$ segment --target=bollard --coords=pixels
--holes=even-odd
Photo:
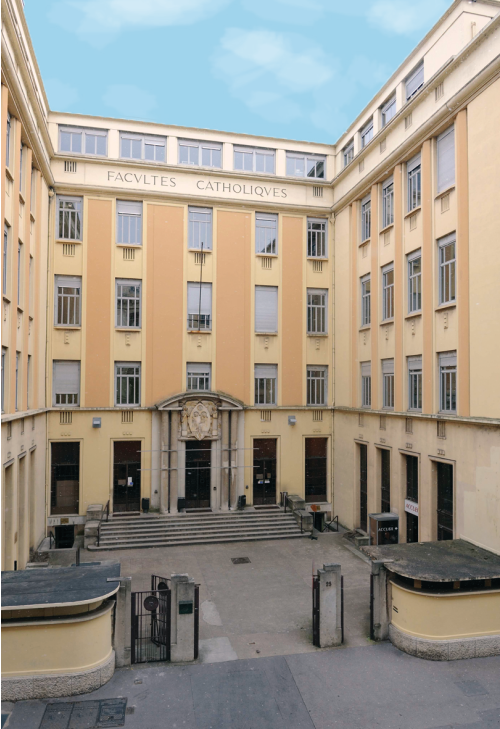
[[[171,662],[187,662],[195,660],[195,581],[186,574],[174,574],[171,578],[172,604],[171,639]]]
[[[320,582],[320,629],[319,644],[321,648],[328,647],[337,646],[342,644],[342,625],[341,564],[324,564],[322,569],[318,569],[318,574]]]

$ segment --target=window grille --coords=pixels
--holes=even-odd
[[[422,408],[422,360],[421,356],[408,357],[408,375],[409,379],[408,386],[408,406],[410,410],[416,410],[420,411]]]
[[[72,412],[70,411],[61,411],[60,414],[60,424],[72,424]]]
[[[277,365],[271,365],[255,364],[255,405],[276,405],[277,376]]]
[[[308,247],[307,253],[308,257],[317,258],[325,258],[327,255],[327,221],[323,219],[308,218],[307,221]]]
[[[255,233],[256,253],[277,255],[277,243],[278,215],[272,214],[256,213],[255,220],[256,228]]]
[[[450,207],[450,195],[449,193],[444,195],[441,198],[441,213],[443,213],[449,211]]]
[[[457,363],[456,352],[449,352],[439,354],[440,376],[440,408],[441,412],[456,412],[457,400]]]
[[[361,278],[361,310],[362,314],[361,319],[361,325],[364,326],[371,324],[371,282],[370,275]]]
[[[446,422],[444,421],[439,421],[438,419],[437,424],[437,437],[440,438],[445,439],[446,437]]]
[[[273,259],[270,257],[263,256],[262,258],[261,256],[261,264],[263,269],[270,270],[272,269],[272,263]]]
[[[262,422],[270,422],[271,420],[272,411],[270,410],[261,410],[260,413],[260,418]]]
[[[382,362],[383,390],[383,407],[389,409],[394,409],[394,359],[384,359]]]
[[[409,313],[417,312],[421,310],[421,298],[422,294],[421,287],[421,254],[419,250],[408,257],[408,309]]]
[[[438,241],[439,259],[439,304],[453,303],[456,299],[456,265],[455,242],[455,235],[454,233],[443,238]]]
[[[319,186],[313,186],[313,197],[323,197],[323,188]]]
[[[122,423],[133,423],[133,418],[134,414],[132,410],[123,410],[121,414],[121,419]]]
[[[115,405],[140,405],[140,381],[141,367],[140,363],[130,362],[122,362],[120,363],[115,363]]]
[[[71,173],[76,173],[77,171],[77,162],[75,161],[64,161],[64,172]]]
[[[195,260],[194,258],[195,265],[201,265],[201,266],[205,265],[206,260],[206,256],[205,253],[203,253],[195,251]]]
[[[191,140],[179,140],[179,164],[218,168],[222,168],[222,144],[209,142],[202,142]]]
[[[327,331],[327,297],[328,293],[326,289],[308,289],[307,294],[307,332],[310,334],[325,334]]]
[[[318,155],[310,155],[293,152],[286,152],[286,172],[287,176],[318,178],[324,179],[325,175],[326,157]]]
[[[323,261],[321,260],[313,260],[313,272],[322,272],[323,268]]]
[[[362,362],[361,365],[361,399],[362,407],[369,408],[371,407],[371,362]]]
[[[164,162],[166,153],[166,142],[165,138],[145,135],[139,135],[122,132],[120,135],[120,157],[127,159],[142,159],[152,161]]]
[[[75,277],[55,276],[55,324],[58,326],[80,326],[81,322],[81,277]]]
[[[405,118],[405,130],[406,130],[412,126],[412,113],[410,112]]]
[[[80,361],[53,361],[53,405],[57,406],[72,405],[79,406],[80,370]]]
[[[259,149],[248,147],[234,146],[234,169],[236,170],[274,174],[275,170],[275,150],[269,149]]]
[[[75,240],[80,241],[82,238],[82,198],[74,197],[68,197],[58,196],[57,200],[58,208],[58,239],[65,240]]]
[[[392,319],[394,316],[394,271],[393,264],[390,264],[390,267],[386,267],[383,269],[382,280],[383,310],[383,320]]]
[[[313,422],[319,422],[323,421],[323,411],[321,410],[314,410],[313,413]]]
[[[442,81],[435,89],[435,101],[437,102],[444,94],[444,84]]]
[[[189,249],[201,249],[202,243],[204,250],[212,250],[212,208],[188,207],[188,245]]]
[[[135,249],[126,247],[122,249],[123,251],[123,260],[126,261],[134,261],[135,259]]]
[[[408,207],[409,212],[421,206],[421,168],[420,153],[407,163],[407,177]]]
[[[307,366],[307,405],[326,405],[327,393],[327,367],[321,366]]]
[[[371,234],[371,199],[369,195],[361,201],[361,240],[364,241],[369,239]]]
[[[141,282],[137,280],[128,280],[116,279],[116,326],[120,328],[140,328],[141,324]]]
[[[190,330],[211,330],[212,288],[212,283],[188,282],[187,301],[187,306],[188,320],[187,325]]]
[[[343,159],[344,167],[348,166],[353,160],[354,156],[354,142],[352,139],[346,146],[343,151]]]
[[[117,243],[122,244],[130,244],[141,245],[142,241],[142,202],[131,202],[118,200],[116,204],[117,208]]]
[[[187,390],[204,391],[209,391],[211,384],[211,365],[208,363],[187,363]]]
[[[384,183],[382,189],[382,227],[385,228],[394,223],[394,185],[392,177]]]

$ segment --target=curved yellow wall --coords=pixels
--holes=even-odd
[[[391,582],[392,602],[390,617],[392,624],[409,635],[432,640],[447,640],[496,634],[500,634],[500,591],[437,594],[431,594],[409,590]]]
[[[112,602],[91,614],[71,620],[59,621],[41,621],[2,627],[2,677],[68,673],[88,670],[105,662],[112,652]]]

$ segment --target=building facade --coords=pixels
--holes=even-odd
[[[500,4],[457,0],[334,146],[54,112],[48,108],[19,0],[2,0],[2,153],[6,162],[2,194],[4,202],[2,401],[4,568],[23,567],[41,538],[52,529],[63,540],[82,528],[89,504],[110,502],[111,511],[139,511],[145,506],[174,515],[180,508],[234,509],[241,495],[252,505],[275,504],[285,490],[338,515],[342,525],[366,530],[368,512],[392,511],[399,514],[401,539],[411,541],[461,537],[500,552],[500,386],[497,371],[500,311],[498,226]]]

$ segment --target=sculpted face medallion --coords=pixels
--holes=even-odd
[[[210,433],[212,425],[212,416],[207,406],[203,402],[198,402],[191,411],[188,417],[188,423],[191,433],[196,439],[201,440]]]

